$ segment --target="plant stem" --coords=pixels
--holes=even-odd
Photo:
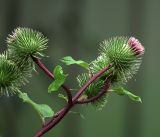
[[[38,131],[34,137],[40,137],[50,130],[51,129],[57,124],[60,122],[58,121],[62,121],[61,120],[68,112],[73,106],[73,105],[74,104],[70,105],[69,104],[61,110],[59,111],[61,111],[58,116],[50,121],[49,122],[48,124],[47,124],[43,127],[42,128],[39,132]]]
[[[76,94],[71,100],[72,103],[69,103],[63,108],[58,112],[57,111],[56,116],[54,115],[51,120],[44,125],[34,136],[35,137],[40,137],[50,130],[51,129],[60,122],[63,118],[74,105],[76,105],[78,99],[89,85],[93,82],[105,72],[109,69],[110,69],[111,65],[108,65],[108,66],[104,68],[97,73],[87,82],[86,83]],[[49,71],[44,65],[38,58],[32,57],[32,58],[37,65],[46,73],[49,77],[54,78],[53,74],[50,72]],[[91,101],[96,100],[104,94],[104,92],[103,94],[104,90],[106,93],[110,85],[110,81],[108,80],[106,80],[104,84],[102,89],[103,89],[103,93],[101,90],[101,92],[99,96],[97,96],[91,100],[90,99],[90,103]]]
[[[32,56],[33,61],[40,67],[38,68],[41,68],[46,75],[52,79],[54,79],[54,76],[46,67],[41,61],[41,60],[36,57],[34,57]],[[68,103],[71,104],[72,104],[72,95],[70,90],[71,89],[66,86],[67,85],[62,85],[62,88],[66,91],[68,98]]]
[[[76,102],[78,98],[82,95],[83,91],[94,81],[106,71],[109,69],[110,69],[111,65],[109,65],[107,66],[101,70],[93,76],[91,78],[85,85],[81,88],[73,98],[73,102]]]
[[[95,96],[85,100],[78,100],[74,103],[79,104],[84,104],[96,101],[97,100],[102,97],[105,93],[107,93],[108,90],[110,86],[110,81],[108,78],[104,83],[104,84],[100,92]]]

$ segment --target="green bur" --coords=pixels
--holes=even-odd
[[[19,90],[19,88],[23,83],[24,82],[23,79],[20,74],[20,71],[16,65],[13,61],[9,60],[6,54],[1,54],[0,57],[0,96],[2,95],[6,95],[8,96],[12,94],[17,93]]]
[[[84,94],[89,98],[90,98],[97,95],[102,87],[106,78],[112,79],[111,80],[111,86],[115,88],[115,87],[125,83],[130,79],[134,76],[133,75],[137,72],[141,63],[141,57],[138,55],[134,53],[134,51],[128,43],[129,38],[127,37],[115,37],[108,40],[104,40],[100,45],[100,55],[97,57],[98,58],[90,63],[89,72],[84,74],[79,75],[77,78],[80,87],[81,87],[90,79],[91,75],[95,74],[107,66],[111,64],[113,66],[108,70],[100,77],[95,81],[86,89]],[[98,103],[94,102],[92,103],[97,105],[96,106],[101,109],[107,101],[106,101],[108,96],[106,94],[100,98],[97,102]],[[128,92],[125,92],[124,95],[126,94]],[[133,100],[136,101],[138,100]]]
[[[37,31],[27,28],[18,28],[14,30],[12,34],[8,36],[7,40],[8,50],[12,57],[13,57],[18,60],[17,61],[21,60],[25,61],[30,59],[31,56],[37,56],[35,57],[43,56],[42,51],[46,49],[47,48],[46,44],[47,46],[48,39],[43,36],[43,34]]]
[[[141,59],[140,56],[136,56],[134,53],[134,52],[128,44],[129,37],[116,37],[114,38],[112,38],[107,41],[108,40],[103,41],[100,45],[100,56],[98,60],[96,65],[100,64],[99,63],[99,61],[104,62],[103,64],[106,65],[105,63],[112,64],[112,74],[111,74],[113,78],[112,81],[112,83],[116,82],[120,82],[124,83],[126,82],[133,77],[133,76],[137,71],[138,70],[141,63]],[[94,67],[95,64],[93,62],[93,66],[92,69],[96,71]]]

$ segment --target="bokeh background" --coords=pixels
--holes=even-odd
[[[5,41],[8,34],[12,32],[14,28],[19,26],[24,27],[29,27],[40,31],[49,38],[49,47],[46,52],[49,58],[42,59],[51,71],[56,64],[60,64],[59,58],[69,55],[77,59],[82,59],[89,62],[95,59],[98,54],[98,44],[103,40],[115,36],[135,36],[142,42],[146,50],[140,70],[134,79],[127,84],[128,88],[136,94],[142,97],[143,102],[142,104],[133,102],[126,97],[120,97],[114,94],[112,94],[109,98],[107,106],[101,111],[97,111],[92,107],[89,106],[77,107],[73,110],[82,112],[86,119],[81,119],[78,115],[68,114],[61,123],[45,135],[43,137],[160,137],[160,101],[159,82],[160,74],[159,70],[160,65],[159,61],[160,55],[160,49],[159,45],[160,37],[160,0],[0,0],[0,49],[2,53],[6,49],[6,45]],[[41,127],[41,121],[35,111],[28,105],[23,103],[17,97],[0,97],[0,137],[32,137],[35,132]],[[47,92],[47,88],[51,81],[48,77],[47,77],[37,68],[38,72],[33,74],[33,77],[28,85],[24,87],[24,91],[28,92],[31,98],[38,103],[46,103],[53,107],[56,111],[64,105],[64,100],[58,99],[56,94],[50,95]],[[77,88],[75,80],[76,75],[82,71],[79,67],[74,66],[70,68],[64,66],[66,74],[67,73],[71,75],[66,83],[74,88]]]

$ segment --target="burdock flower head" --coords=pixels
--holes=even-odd
[[[136,38],[132,37],[128,38],[129,37],[115,37],[108,40],[104,40],[100,45],[100,56],[98,56],[97,60],[93,61],[91,64],[91,70],[95,73],[102,69],[103,68],[107,65],[112,64],[112,69],[110,69],[112,78],[112,82],[127,82],[128,79],[132,78],[133,74],[135,74],[137,71],[141,63],[141,56],[144,52],[144,48],[141,44]]]
[[[29,60],[31,56],[43,56],[43,55],[42,51],[47,48],[47,44],[48,40],[47,38],[43,36],[43,34],[37,31],[31,30],[33,29],[25,28],[18,28],[14,30],[11,35],[8,36],[7,40],[8,50],[12,57],[14,56],[15,59],[23,61]]]
[[[141,44],[136,38],[132,37],[114,37],[108,40],[104,40],[100,45],[100,53],[96,60],[92,61],[90,64],[89,69],[89,73],[86,73],[78,76],[77,79],[78,83],[81,88],[90,78],[92,76],[107,66],[111,66],[109,70],[108,70],[91,84],[90,85],[85,91],[85,96],[87,96],[87,98],[90,98],[97,95],[101,89],[106,79],[110,79],[111,84],[112,88],[123,83],[126,83],[129,79],[133,77],[133,76],[137,71],[138,70],[141,63],[141,56],[144,52],[144,48]],[[96,100],[96,104],[100,105],[100,107],[103,107],[106,102],[106,97],[108,96],[104,95],[97,101]]]
[[[10,60],[8,60],[8,58],[6,54],[1,54],[0,57],[0,96],[2,95],[6,95],[8,96],[14,93],[17,93],[19,91],[19,87],[23,84],[23,79],[21,79],[21,73],[20,73],[18,68],[14,62]]]

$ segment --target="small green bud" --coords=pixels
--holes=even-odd
[[[18,28],[14,30],[11,35],[8,36],[7,40],[8,50],[12,57],[14,56],[14,59],[17,59],[17,61],[22,60],[20,61],[25,61],[29,59],[30,59],[31,56],[43,56],[42,51],[47,48],[46,44],[47,46],[48,39],[44,37],[42,33],[33,30],[28,28]]]

